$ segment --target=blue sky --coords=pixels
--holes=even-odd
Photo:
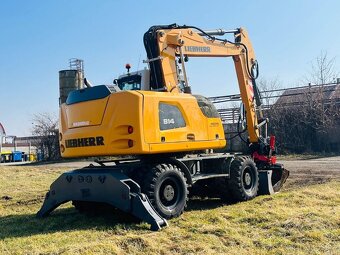
[[[145,31],[152,25],[176,23],[196,26],[204,29],[245,27],[249,31],[260,67],[260,75],[267,79],[278,78],[284,87],[296,86],[310,70],[311,61],[323,51],[327,51],[329,56],[338,58],[336,66],[339,71],[340,37],[340,1],[291,0],[279,1],[212,1],[174,1],[152,1],[66,0],[50,1],[0,0],[0,121],[4,126],[8,134],[20,136],[29,135],[31,130],[33,114],[45,112],[58,113],[58,71],[67,68],[69,58],[76,57],[85,60],[85,75],[95,84],[110,84],[112,79],[125,72],[124,67],[126,62],[132,64],[132,70],[145,67],[140,62],[146,58],[142,38]],[[187,66],[190,84],[194,92],[208,96],[238,93],[231,59],[212,59],[191,59]]]

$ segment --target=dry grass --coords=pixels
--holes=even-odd
[[[45,193],[50,183],[68,168],[58,169],[46,166],[32,167],[25,166],[7,167],[1,166],[0,171],[0,254],[163,254],[319,254],[339,254],[340,248],[340,182],[335,181],[294,190],[286,191],[271,197],[267,196],[258,197],[252,201],[231,205],[224,205],[218,200],[196,200],[190,201],[187,211],[179,218],[170,221],[170,226],[159,232],[150,232],[146,223],[135,223],[132,218],[118,212],[108,215],[93,217],[77,213],[70,203],[56,210],[50,217],[41,220],[35,218],[35,213],[40,207]]]
[[[287,154],[277,155],[278,160],[288,160],[286,161],[293,160],[304,160],[317,159],[333,157],[338,157],[339,155],[339,153],[307,153],[297,154],[289,153],[291,154]]]

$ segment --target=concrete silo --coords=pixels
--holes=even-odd
[[[65,102],[69,93],[72,91],[81,89],[85,86],[83,81],[84,79],[83,60],[77,59],[70,59],[70,69],[66,70],[63,70],[59,71],[59,89],[60,95],[59,100],[59,104],[61,104]]]

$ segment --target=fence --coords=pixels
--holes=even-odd
[[[324,105],[334,104],[332,105],[340,105],[340,83],[328,83],[330,84],[316,85],[310,85],[302,86],[291,88],[284,88],[260,91],[260,95],[263,102],[262,106],[262,110],[265,111],[271,108],[275,103],[277,107],[285,107],[300,106],[306,104],[305,100],[302,97],[307,93],[312,94],[319,94],[320,92],[324,95],[321,101]],[[240,94],[236,94],[232,95],[218,96],[208,98],[211,102],[215,104],[220,115],[223,123],[237,123],[239,116],[239,107],[241,100]],[[292,101],[288,100],[284,100],[285,97],[290,99],[294,98],[297,99]]]
[[[271,121],[270,126],[270,132],[278,135],[278,146],[284,151],[292,152],[315,151],[340,151],[340,84],[336,83],[328,83],[330,84],[299,86],[301,87],[274,89],[259,92],[263,102],[261,107],[265,117],[269,117]],[[232,151],[244,149],[244,146],[240,146],[240,139],[232,133],[238,132],[239,106],[241,99],[239,93],[234,95],[218,96],[209,98],[216,106],[220,115],[225,128],[226,136],[229,141],[228,149]]]

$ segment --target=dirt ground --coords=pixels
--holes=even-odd
[[[340,180],[340,156],[335,156],[333,157],[322,157],[310,159],[278,159],[278,163],[282,163],[286,169],[290,171],[290,175],[283,189],[291,189],[296,188],[300,186],[305,186],[314,184],[318,184],[326,182],[333,180]]]

